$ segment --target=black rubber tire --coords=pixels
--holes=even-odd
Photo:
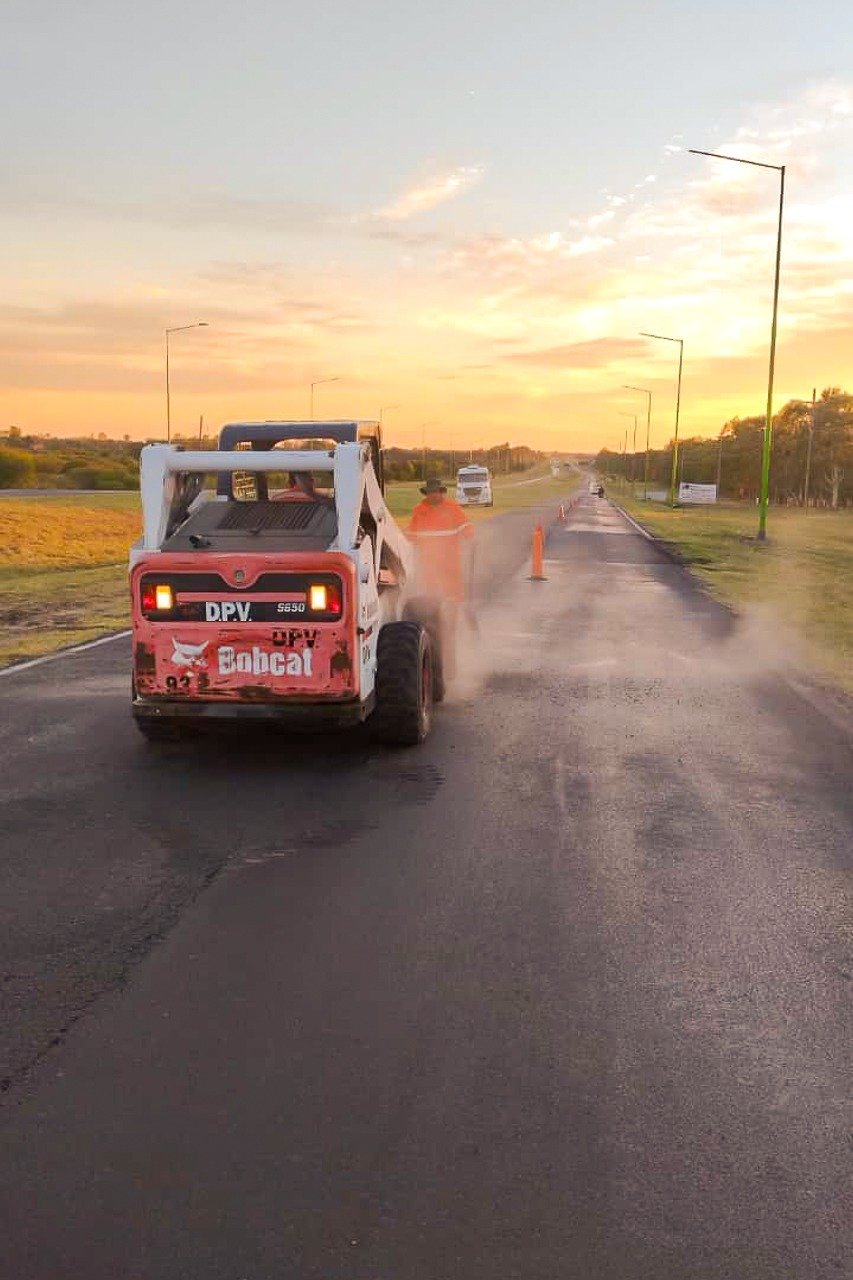
[[[377,649],[376,706],[369,721],[375,740],[387,745],[410,746],[424,742],[431,725],[433,697],[432,680],[433,660],[429,632],[416,621],[387,623],[379,632]]]
[[[444,700],[446,693],[446,685],[444,665],[443,629],[441,611],[442,607],[440,602],[430,597],[413,597],[406,603],[403,613],[404,620],[419,623],[429,634],[432,652],[433,702],[437,704]]]

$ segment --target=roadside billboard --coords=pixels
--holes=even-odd
[[[708,484],[686,483],[682,482],[679,487],[679,502],[685,504],[714,504],[717,500],[717,484]]]

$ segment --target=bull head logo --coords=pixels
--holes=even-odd
[[[204,668],[207,664],[204,652],[208,646],[209,640],[198,644],[187,644],[172,637],[173,651],[171,658],[172,664],[180,667],[197,668]]]

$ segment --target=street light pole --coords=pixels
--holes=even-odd
[[[339,376],[334,377],[319,379],[310,383],[310,421],[314,422],[314,390],[315,386],[333,382],[340,380]]]
[[[772,439],[772,407],[776,344],[783,219],[785,176],[786,166],[753,161],[689,148],[690,153],[773,170],[780,174],[780,189],[771,334],[766,417],[763,440],[758,541],[766,540],[766,525],[769,500],[769,485]]]
[[[637,415],[627,412],[622,412],[621,416],[633,417],[634,427],[633,432],[632,455],[630,470],[630,480],[633,485],[634,477],[636,446],[637,420]]]
[[[675,429],[670,484],[670,505],[675,507],[675,486],[677,470],[678,452],[678,442],[680,407],[683,361],[683,349],[684,343],[683,339],[648,333],[641,333],[642,336],[658,340],[663,340],[671,342],[678,342],[680,347],[677,388],[677,397],[675,419]]]
[[[170,412],[170,376],[169,353],[169,338],[170,334],[200,327],[209,327],[207,322],[196,322],[191,324],[173,327],[165,329],[165,367],[167,430],[167,443],[170,442],[171,435]]]
[[[651,390],[640,387],[624,384],[622,389],[629,389],[643,393],[648,396],[647,407],[647,424],[645,454],[644,477],[644,501],[648,500],[649,464],[650,440],[650,428],[651,412],[652,394]]]

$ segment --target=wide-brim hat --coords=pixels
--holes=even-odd
[[[427,479],[424,485],[420,487],[420,492],[425,495],[442,492],[447,492],[447,487],[439,477],[433,476]]]

